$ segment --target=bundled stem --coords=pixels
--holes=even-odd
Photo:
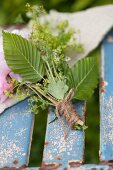
[[[66,122],[67,122],[71,129],[75,129],[75,125],[79,125],[78,124],[82,126],[84,125],[84,123],[81,119],[81,118],[78,113],[77,113],[75,109],[70,101],[63,100],[63,101],[58,102],[57,106],[56,106],[60,114],[61,117],[63,115],[65,118]]]
[[[50,96],[49,96],[45,94],[44,93],[42,89],[34,85],[31,86],[36,89],[39,93],[51,102],[56,108],[56,112],[59,114],[56,114],[59,120],[59,116],[64,116],[64,117],[66,121],[70,127],[72,129],[76,129],[76,125],[80,125],[84,130],[84,123],[79,115],[76,111],[73,105],[72,104],[71,100],[72,100],[74,94],[73,89],[71,89],[65,99],[60,101],[57,101]],[[64,124],[62,123],[61,123],[62,125]]]

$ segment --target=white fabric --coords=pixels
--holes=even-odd
[[[75,61],[84,57],[88,55],[89,51],[90,52],[97,47],[107,33],[113,26],[113,5],[106,5],[108,6],[103,6],[99,7],[91,8],[87,10],[79,12],[73,13],[59,13],[55,11],[51,11],[49,15],[46,18],[47,20],[53,24],[59,21],[64,20],[69,20],[70,26],[74,28],[76,29],[74,30],[80,30],[80,41],[84,46],[85,50],[84,53],[74,55],[76,54],[73,52],[72,51],[70,55],[72,59],[69,64],[72,65]],[[5,103],[1,104],[0,105],[0,113],[1,113],[7,108],[18,102],[13,99],[9,100],[9,98]]]
[[[0,114],[2,114],[2,113],[5,109],[10,107],[20,101],[16,99],[7,99],[4,103],[0,104]]]
[[[84,49],[85,49],[84,53],[76,54],[75,56],[75,52],[70,53],[70,57],[73,59],[68,63],[71,65],[75,63],[75,59],[76,60],[80,59],[88,55],[91,51],[97,47],[106,34],[113,26],[113,5],[105,5],[107,6],[103,6],[91,8],[80,12],[70,13],[59,13],[56,11],[51,11],[49,15],[47,17],[48,21],[52,22],[50,23],[55,23],[62,20],[68,20],[70,24],[70,26],[76,30],[80,30],[80,42],[84,45]],[[75,34],[75,38],[77,35],[78,34]]]

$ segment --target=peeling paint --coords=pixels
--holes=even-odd
[[[108,84],[108,82],[104,81],[101,77],[100,86],[100,91],[101,93],[105,93],[106,92],[105,88]]]
[[[18,168],[12,167],[8,167],[0,168],[0,170],[24,170],[26,167],[26,165],[23,165]]]
[[[19,161],[18,160],[14,160],[13,163],[14,165],[15,163],[15,165],[19,163]]]
[[[108,85],[108,82],[104,80],[101,78],[100,85],[101,89],[102,88]]]
[[[45,142],[44,145],[47,146],[51,143],[49,142]]]
[[[103,165],[108,165],[109,167],[109,169],[107,170],[113,170],[113,160],[108,160],[110,161],[101,161],[100,164]]]
[[[60,166],[61,168],[62,164],[54,163],[44,163],[43,161],[41,168],[40,166],[39,170],[57,170]]]
[[[108,165],[113,167],[113,160],[108,160],[110,161],[101,161],[100,164],[103,165]]]
[[[70,160],[72,161],[68,161],[68,164],[69,168],[73,168],[80,167],[83,163],[83,162],[78,160],[74,161],[76,160]]]
[[[102,93],[105,93],[106,92],[105,89],[100,89],[101,94]]]
[[[83,113],[86,114],[86,102],[85,102],[82,108]]]
[[[3,167],[5,168],[0,168],[0,170],[22,170],[20,168],[16,168],[12,167],[8,168],[10,167]]]
[[[58,160],[62,160],[62,158],[58,156],[55,158]]]

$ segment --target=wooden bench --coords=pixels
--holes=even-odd
[[[50,124],[47,123],[46,137],[45,138],[45,144],[42,165],[41,169],[46,170],[65,169],[70,168],[74,169],[74,168],[82,170],[90,170],[99,169],[108,170],[113,169],[113,29],[105,38],[102,43],[101,48],[101,59],[100,64],[101,68],[100,83],[100,149],[99,153],[100,157],[100,165],[90,164],[84,164],[85,133],[82,131],[73,131],[68,128],[68,136],[66,140],[64,140],[63,135],[63,128],[59,125],[59,121],[57,120]],[[29,112],[29,107],[27,99],[6,110],[0,117],[0,168],[7,167],[14,167],[22,169],[28,166],[29,155],[33,129],[34,119],[34,114]],[[76,100],[74,104],[77,110],[84,119],[85,115],[85,102]],[[54,111],[51,107],[49,110],[48,118],[47,122],[50,122],[54,117]],[[25,168],[28,170],[34,170],[39,168]]]

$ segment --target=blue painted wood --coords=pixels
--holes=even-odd
[[[68,127],[66,123],[65,124],[67,131],[68,132],[66,140],[64,138],[64,129],[61,124],[59,120],[55,120],[54,123],[48,124],[47,125],[46,135],[45,142],[44,152],[43,157],[43,163],[45,164],[52,163],[61,164],[61,169],[67,167],[67,165],[74,161],[80,164],[83,163],[84,151],[84,141],[85,135],[83,131],[78,131],[72,130]],[[81,101],[76,101],[74,104],[76,110],[82,117],[84,120],[84,111],[85,103]],[[47,123],[54,119],[55,114],[55,110],[52,110],[50,109]]]
[[[28,163],[30,149],[32,132],[33,128],[34,116],[33,114],[29,112],[29,108],[28,104],[27,99],[23,101],[22,101],[3,112],[1,116],[0,114],[0,168],[5,167],[20,167],[23,165],[27,165]]]
[[[40,168],[38,167],[33,167],[29,168],[25,168],[25,170],[40,170]]]
[[[110,168],[108,165],[102,165],[90,164],[86,164],[81,166],[74,168],[76,167],[71,167],[69,168],[68,166],[68,170],[113,170],[111,169]],[[25,170],[41,170],[41,168],[37,168],[33,167],[35,168],[25,168]],[[57,170],[61,170],[59,169],[63,170],[61,168],[57,168]],[[47,170],[48,170],[48,169],[44,169]],[[42,168],[42,170],[43,170],[43,169]],[[51,169],[51,170],[52,170],[53,169]],[[50,170],[50,169],[49,169],[49,170]]]
[[[100,93],[100,113],[101,111],[100,120],[100,160],[104,161],[107,160],[113,160],[113,29],[106,37],[103,42],[101,48],[101,74]]]
[[[101,165],[91,164],[88,164],[81,166],[75,169],[78,170],[113,170],[111,169],[110,168],[108,165]],[[72,169],[71,167],[70,170]],[[73,169],[74,169],[74,168],[73,167]]]
[[[107,165],[103,165],[91,164],[84,164],[86,165],[82,165],[77,167],[71,166],[73,167],[67,166],[68,170],[112,170],[112,168],[111,167]],[[49,169],[45,168],[47,169],[42,169],[38,167],[39,168],[35,167],[33,168],[25,168],[25,170],[55,170],[53,169]],[[57,170],[61,170],[64,168],[59,167],[61,168],[57,168]]]

